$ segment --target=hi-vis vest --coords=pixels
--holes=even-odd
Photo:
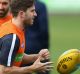
[[[20,45],[17,53],[15,59],[12,64],[12,66],[20,66],[22,61],[23,56],[25,49],[25,41],[24,32],[19,28],[15,25],[11,23],[11,20],[7,22],[0,27],[0,38],[4,36],[12,33],[13,34],[15,34],[19,37],[20,41]],[[5,54],[5,53],[4,52],[4,54]]]

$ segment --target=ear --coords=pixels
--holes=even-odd
[[[24,18],[25,16],[25,12],[23,11],[19,11],[19,14],[20,18]]]

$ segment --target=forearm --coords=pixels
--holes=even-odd
[[[23,59],[22,60],[22,64],[34,63],[33,62],[37,60],[35,59],[37,59],[39,55],[38,54],[34,54],[28,55],[24,53]]]
[[[32,66],[26,67],[14,67],[16,66],[12,67],[4,67],[0,66],[0,74],[26,74],[33,73],[34,72],[34,68]]]

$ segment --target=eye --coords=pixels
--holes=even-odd
[[[31,9],[31,12],[35,12],[34,8],[32,11]]]
[[[1,3],[4,5],[5,5],[9,4],[6,2]]]

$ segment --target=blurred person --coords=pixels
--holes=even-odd
[[[9,11],[10,8],[9,8],[11,0],[0,0],[0,27],[1,25],[2,24],[10,20],[12,17]]]
[[[54,66],[51,66],[52,62],[41,63],[40,61],[42,61],[44,59],[48,59],[49,57],[49,51],[46,49],[41,50],[38,54],[28,55],[24,53],[25,47],[25,40],[24,33],[25,29],[24,29],[26,25],[30,24],[31,26],[33,23],[33,19],[34,21],[35,16],[37,16],[36,12],[35,11],[34,0],[13,0],[10,7],[11,7],[11,11],[13,18],[9,21],[3,24],[0,28],[0,74],[25,74],[32,73],[36,71],[40,71],[44,72],[50,70],[52,70],[50,69]],[[20,67],[21,63],[24,64],[26,64],[30,62],[35,62],[30,66],[24,67]]]
[[[28,26],[25,33],[26,37],[26,44],[27,42],[26,46],[27,50],[25,52],[28,54],[34,54],[38,53],[41,49],[47,48],[48,50],[49,46],[49,41],[48,28],[48,21],[47,10],[45,4],[41,2],[38,0],[36,0],[35,5],[37,16],[36,18],[35,16],[34,24],[32,26]],[[40,74],[49,74],[49,72],[45,72],[47,73],[37,73]]]

